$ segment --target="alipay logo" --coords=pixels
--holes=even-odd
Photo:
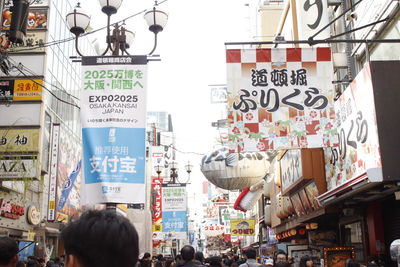
[[[109,133],[108,142],[110,143],[114,143],[116,140],[116,128],[110,128]]]

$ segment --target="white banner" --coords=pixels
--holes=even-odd
[[[48,221],[54,221],[55,219],[56,207],[55,208],[56,202],[57,179],[58,158],[59,148],[60,125],[61,124],[53,124],[52,144],[51,146],[50,163],[51,161],[50,169],[49,178],[50,176],[49,183],[49,192],[48,211],[48,215],[47,217]]]
[[[145,185],[145,145],[147,56],[132,56],[108,57],[83,57],[82,62],[82,69],[83,73],[81,97],[81,111],[84,169],[84,180],[82,188],[82,204],[108,203],[145,203],[145,197],[144,191]]]

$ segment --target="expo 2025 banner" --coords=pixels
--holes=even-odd
[[[82,204],[111,203],[145,203],[145,141],[147,60],[146,56],[120,56],[108,57],[82,57],[82,64],[83,79],[81,94],[81,110],[83,153],[84,179],[82,191]]]

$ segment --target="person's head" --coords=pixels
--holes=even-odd
[[[66,254],[66,260],[65,267],[107,267],[112,266],[127,267],[134,266],[138,259],[139,250],[138,235],[134,226],[130,223],[128,219],[120,215],[113,211],[102,210],[102,211],[91,210],[86,212],[76,221],[69,224],[62,230],[61,239],[63,240]]]
[[[227,255],[228,259],[232,260],[234,258],[234,254],[232,252],[228,252]]]
[[[156,259],[159,261],[164,261],[164,258],[162,254],[158,254],[160,255],[157,255]]]
[[[14,266],[17,267],[26,267],[26,265],[24,261],[18,261],[16,265]]]
[[[142,256],[141,260],[146,261],[151,261],[152,259],[151,258],[151,254],[147,252],[145,254],[144,252],[143,258]]]
[[[183,259],[182,260],[182,255],[181,254],[177,254],[175,258],[175,261],[182,261]]]
[[[290,266],[288,262],[286,261],[280,261],[276,263],[275,263],[274,267],[289,267]]]
[[[45,265],[45,260],[42,258],[38,258],[38,260],[39,266],[44,267]]]
[[[204,263],[204,256],[202,252],[201,251],[197,251],[195,254],[195,260],[196,260],[202,263],[203,261]]]
[[[250,248],[245,251],[245,256],[246,254],[247,259],[256,259],[256,250],[254,248]]]
[[[275,255],[275,264],[276,264],[280,262],[286,262],[286,264],[288,260],[287,255],[283,250],[278,250]]]
[[[222,258],[218,256],[212,256],[211,258],[210,256],[209,262],[210,266],[222,266]]]
[[[195,251],[193,247],[189,245],[185,245],[181,250],[182,259],[186,262],[188,261],[192,261],[194,259]]]
[[[300,260],[300,267],[312,267],[313,265],[313,261],[311,257],[307,255],[303,256],[302,256]]]
[[[18,245],[16,241],[8,237],[0,237],[0,265],[1,267],[6,266],[15,266],[17,263],[19,259],[18,252]]]
[[[60,262],[64,263],[65,261],[65,255],[61,255],[60,258]]]

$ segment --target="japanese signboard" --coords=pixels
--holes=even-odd
[[[228,98],[229,146],[230,152],[251,151],[262,151],[289,148],[310,148],[330,146],[337,142],[336,132],[333,128],[334,114],[333,102],[334,92],[332,84],[332,73],[333,73],[330,48],[324,47],[312,48],[241,49],[227,49]]]
[[[325,148],[325,166],[328,190],[334,189],[344,183],[365,173],[369,170],[382,167],[376,120],[375,105],[373,89],[371,78],[370,66],[366,64],[362,71],[360,71],[356,78],[344,92],[339,99],[335,102],[336,119],[336,125],[339,135],[339,147]]]
[[[255,220],[249,219],[244,219],[246,220],[241,219],[239,220],[231,220],[231,235],[234,236],[251,236],[255,234]]]
[[[186,195],[186,189],[185,185],[177,184],[163,184],[162,199],[162,231],[165,233],[172,233],[176,238],[180,239],[186,237],[187,227],[187,218]]]
[[[301,150],[297,149],[292,149],[294,150],[287,150],[279,162],[280,166],[281,181],[282,187],[282,192],[284,192],[288,189],[299,180],[303,177],[302,169]]]
[[[81,113],[84,160],[84,196],[82,200],[84,204],[91,204],[108,202],[127,203],[145,203],[145,139],[146,117],[146,100],[147,56],[122,56],[120,57],[82,57],[83,85],[81,96]]]
[[[13,156],[8,157],[4,157],[0,159],[0,180],[11,180],[29,178],[36,178],[38,174],[38,162],[36,157],[28,156],[19,156],[21,157]]]
[[[58,162],[59,146],[60,124],[53,124],[52,137],[51,149],[50,154],[50,160],[51,166],[50,164],[49,183],[49,191],[48,212],[47,219],[51,222],[55,220],[56,210],[56,201],[57,179],[57,172]]]
[[[15,80],[0,80],[0,100],[12,100],[16,101],[25,100],[29,101],[34,100],[41,100],[42,92],[42,87],[43,79],[19,79]]]
[[[299,28],[299,40],[306,40],[315,34],[319,31],[324,27],[329,24],[329,12],[327,0],[296,0],[297,9],[297,16]],[[316,35],[314,39],[325,39],[330,37],[330,27],[327,28],[317,35]]]
[[[203,228],[204,234],[207,236],[216,236],[224,234],[225,228],[225,226],[223,225],[204,225]]]
[[[227,103],[227,89],[226,85],[210,85],[211,91],[211,103]]]
[[[0,129],[0,152],[39,152],[39,129],[18,129],[12,128],[14,129]]]
[[[152,189],[151,193],[152,201],[152,210],[153,214],[152,218],[153,224],[160,224],[162,221],[162,186],[163,178],[154,178],[153,176],[152,181],[151,187]]]
[[[46,31],[27,31],[26,36],[21,44],[11,43],[5,35],[5,33],[2,33],[1,40],[2,38],[2,45],[3,49],[7,49],[8,52],[13,53],[29,53],[44,52],[45,50],[44,44],[46,43]]]
[[[39,7],[48,6],[48,0],[32,0],[29,2],[29,6],[32,7]],[[9,7],[13,5],[13,1],[11,0],[5,0],[4,3],[5,7]]]
[[[42,92],[42,87],[41,85],[43,81],[42,79],[34,79],[32,80],[15,80],[14,85],[14,93],[13,100],[41,100]]]
[[[27,29],[46,29],[47,27],[47,23],[48,9],[46,8],[39,8],[35,9],[30,7],[27,20]],[[2,30],[9,30],[11,25],[12,13],[9,8],[5,8],[3,11],[2,22]]]

